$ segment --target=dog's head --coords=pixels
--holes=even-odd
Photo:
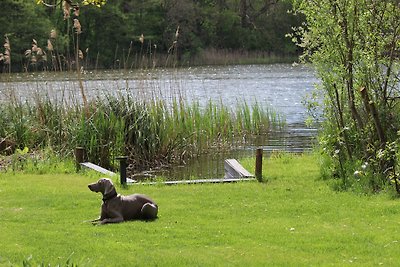
[[[101,178],[96,182],[88,185],[88,187],[91,191],[96,192],[100,192],[104,195],[107,195],[113,192],[115,192],[115,188],[111,180],[107,178]]]

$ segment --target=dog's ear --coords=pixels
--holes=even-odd
[[[104,190],[104,195],[108,194],[115,190],[114,186],[111,180],[109,179],[108,179],[105,178],[101,179],[103,184]]]

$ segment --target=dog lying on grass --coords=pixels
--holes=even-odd
[[[106,178],[100,178],[97,182],[88,185],[89,189],[94,192],[98,192],[102,193],[103,199],[103,203],[101,209],[101,214],[98,219],[91,221],[94,224],[98,224],[117,223],[130,220],[154,220],[157,218],[158,208],[157,204],[151,199],[148,196],[140,194],[135,194],[127,196],[124,196],[117,194],[116,190],[111,180]]]

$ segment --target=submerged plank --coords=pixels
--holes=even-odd
[[[225,177],[228,178],[252,178],[255,176],[249,172],[235,159],[226,159],[224,163],[225,173]]]
[[[116,174],[115,173],[106,169],[102,167],[97,165],[90,162],[84,162],[79,164],[81,164],[81,165],[85,167],[96,171],[104,174],[112,176]]]
[[[221,178],[223,179],[218,178],[216,179],[205,179],[185,180],[173,181],[153,182],[139,182],[129,183],[129,184],[150,185],[163,184],[168,185],[189,184],[213,183],[230,183],[234,182],[253,181],[258,181],[254,178]]]

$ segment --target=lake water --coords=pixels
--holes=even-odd
[[[274,64],[272,65],[248,65],[209,67],[196,67],[190,68],[125,72],[106,71],[90,72],[83,74],[84,86],[89,97],[104,94],[129,91],[134,93],[143,98],[147,98],[155,95],[170,98],[179,94],[189,100],[195,100],[205,104],[210,99],[223,102],[226,106],[234,106],[239,102],[245,101],[250,104],[256,102],[264,106],[270,107],[277,111],[285,117],[288,124],[303,124],[306,117],[306,110],[302,103],[305,97],[310,94],[313,86],[317,81],[311,68],[303,65],[293,66],[289,64]],[[19,97],[28,98],[35,92],[48,93],[59,99],[70,100],[80,100],[79,86],[73,73],[47,73],[15,74],[10,77],[4,74],[0,76],[0,101],[7,101],[6,97],[11,91]]]
[[[229,157],[238,158],[254,154],[255,147],[262,147],[267,153],[274,150],[278,150],[299,152],[311,148],[317,129],[306,127],[304,123],[308,115],[303,102],[312,91],[314,86],[318,81],[315,77],[312,69],[306,65],[275,64],[270,65],[209,66],[175,69],[164,69],[133,71],[126,72],[106,71],[87,72],[83,74],[84,87],[89,98],[103,94],[132,93],[136,94],[138,98],[147,99],[155,96],[164,98],[168,100],[178,96],[183,97],[189,101],[197,101],[202,105],[206,105],[209,100],[220,101],[226,106],[236,106],[238,102],[245,102],[250,105],[256,102],[261,106],[270,108],[282,115],[286,122],[287,126],[283,131],[273,133],[267,138],[235,149],[227,154],[219,154],[207,155],[195,160],[184,167],[180,167],[164,175],[171,176],[190,176],[195,173],[205,178],[214,178],[223,176],[223,159]],[[81,101],[79,86],[74,73],[40,73],[38,74],[17,74],[0,76],[0,101],[6,101],[10,95],[29,100],[36,93],[45,93],[64,101]],[[203,170],[210,170],[206,174]]]

